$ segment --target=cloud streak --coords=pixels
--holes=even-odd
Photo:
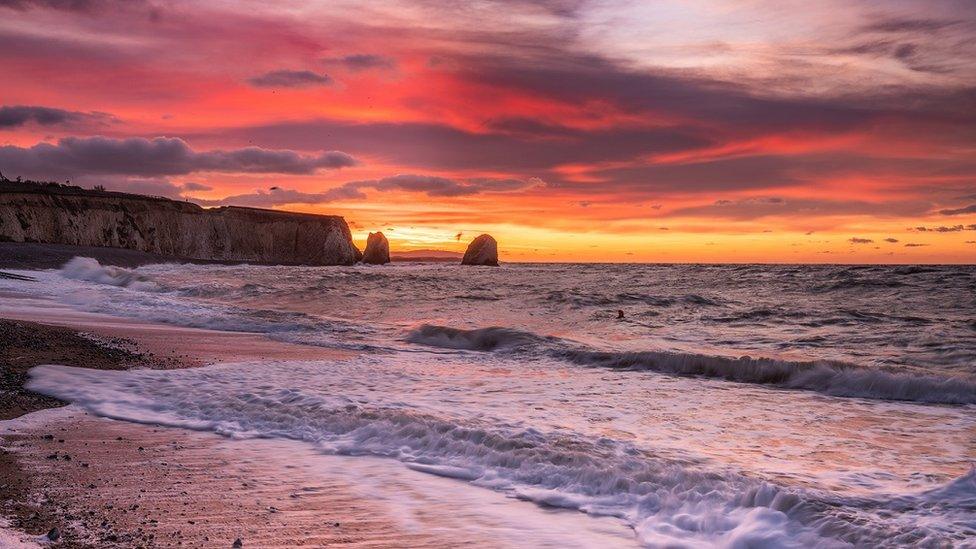
[[[253,86],[261,88],[300,88],[316,86],[327,86],[331,85],[335,82],[329,75],[317,73],[306,70],[276,70],[248,79],[248,82]]]
[[[115,120],[112,116],[104,113],[87,113],[42,106],[17,105],[0,107],[0,130],[20,127],[30,123],[34,123],[42,126],[71,125],[82,123],[91,123],[103,125]]]
[[[950,216],[966,214],[971,214],[976,213],[976,204],[972,204],[964,207],[952,209],[943,209],[939,211],[940,214]]]
[[[326,58],[321,61],[330,65],[337,65],[354,72],[358,72],[370,70],[389,70],[397,68],[397,63],[395,58],[388,56],[373,54],[352,54],[340,57]]]
[[[372,190],[382,192],[400,191],[423,194],[430,197],[452,197],[471,196],[488,193],[507,193],[544,185],[543,181],[533,178],[523,179],[506,179],[476,178],[464,180],[457,180],[436,176],[409,174],[404,174],[373,180],[350,181],[334,188],[319,192],[306,192],[275,187],[268,190],[257,190],[252,193],[233,195],[214,200],[193,199],[203,205],[236,205],[258,207],[274,207],[289,204],[320,204],[343,200],[359,200],[368,198],[364,190]]]
[[[199,172],[257,173],[309,175],[323,169],[337,169],[356,165],[357,161],[351,155],[337,151],[325,151],[315,155],[308,155],[289,150],[273,150],[256,147],[248,147],[229,150],[193,151],[185,141],[178,138],[157,137],[152,139],[140,138],[119,139],[99,136],[86,138],[74,137],[60,139],[56,144],[40,143],[28,148],[13,146],[0,147],[0,167],[10,172],[39,178],[73,176],[92,174],[116,174],[140,176],[159,176],[182,175]]]

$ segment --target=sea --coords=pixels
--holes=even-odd
[[[432,512],[478,514],[479,494],[511,502],[516,511],[501,515],[494,527],[546,532],[546,538],[523,537],[524,546],[739,547],[976,547],[976,266],[601,264],[505,264],[496,268],[427,263],[342,267],[162,264],[122,270],[79,256],[60,269],[17,272],[36,277],[36,283],[0,279],[0,292],[51,301],[74,309],[190,327],[260,333],[279,341],[351,351],[341,360],[281,360],[226,362],[195,369],[102,371],[48,365],[33,369],[28,387],[106,417],[213,432],[238,439],[284,440],[359,464],[381,464],[463,490],[443,489],[422,502]],[[598,536],[607,520],[623,527],[626,535]],[[391,489],[376,477],[360,479],[379,495]]]

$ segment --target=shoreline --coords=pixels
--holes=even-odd
[[[26,547],[93,548],[230,547],[240,538],[243,547],[343,546],[353,548],[422,547],[426,548],[481,547],[520,547],[527,541],[535,546],[628,547],[636,545],[632,528],[613,517],[590,517],[582,526],[576,510],[550,509],[452,479],[416,471],[386,459],[323,454],[307,443],[280,439],[233,439],[211,432],[129,422],[94,416],[74,405],[52,407],[0,422],[0,541],[15,540]],[[32,323],[6,318],[2,322],[40,328],[39,334],[65,334],[83,325],[85,333],[124,339],[131,356],[152,356],[163,361],[159,367],[177,368],[200,367],[232,358],[243,360],[264,358],[349,360],[357,353],[277,342],[258,335],[174,327],[75,311],[71,316],[56,308],[15,312],[14,308],[0,306],[0,317],[33,317]],[[428,504],[454,501],[455,510],[449,517],[427,509]],[[568,545],[555,542],[573,530],[578,538]],[[56,527],[60,540],[49,544],[44,535]],[[130,366],[117,361],[115,370]]]
[[[3,497],[16,497],[5,504],[4,514],[12,515],[8,525],[37,539],[56,527],[61,537],[55,546],[74,549],[94,547],[230,547],[239,538],[245,547],[287,547],[338,544],[349,546],[449,546],[421,533],[404,532],[384,510],[363,498],[339,475],[312,475],[290,468],[288,480],[276,475],[277,460],[268,452],[248,452],[242,441],[228,441],[216,434],[130,423],[95,417],[70,406],[27,416],[15,427],[0,431],[5,449],[0,455],[0,483],[10,486]]]
[[[262,538],[268,543],[292,546],[304,543],[354,543],[353,532],[364,539],[380,534],[369,525],[330,530],[316,537],[302,531],[286,535],[280,530],[292,528],[294,520],[250,524],[253,518],[270,514],[255,494],[226,482],[227,472],[240,469],[231,456],[221,454],[219,435],[100,419],[54,399],[22,389],[30,367],[51,363],[106,370],[137,368],[169,369],[198,367],[230,359],[248,360],[306,358],[344,360],[354,353],[273,341],[259,334],[214,331],[157,324],[39,305],[33,301],[6,296],[0,311],[0,395],[0,514],[4,540],[23,540],[27,547],[56,527],[59,534],[56,547],[152,547],[188,544],[192,546],[230,546],[237,537]],[[366,506],[342,489],[343,505],[337,504],[338,492],[326,496],[315,516],[329,515],[331,509],[344,509],[336,523],[351,521],[346,509]],[[228,492],[243,491],[249,504],[229,505],[211,485],[222,486]],[[203,516],[224,504],[221,525],[186,517]],[[151,488],[168,503],[151,508],[143,501]],[[392,524],[384,524],[382,531],[396,532]],[[193,463],[186,461],[187,448],[192,449]]]

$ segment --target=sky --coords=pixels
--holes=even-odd
[[[204,206],[237,205],[344,215],[361,248],[369,231],[383,230],[393,250],[436,249],[462,251],[471,238],[487,231],[497,238],[503,261],[973,263],[976,258],[976,3],[971,0],[655,0],[327,1],[0,0],[0,171],[6,176],[53,180],[189,200]]]

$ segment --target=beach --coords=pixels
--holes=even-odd
[[[353,498],[340,484],[319,484],[304,494],[302,485],[264,487],[256,466],[234,469],[218,436],[98,419],[79,411],[61,408],[62,402],[24,391],[14,391],[0,409],[3,419],[19,418],[4,426],[0,473],[5,514],[11,514],[10,526],[39,537],[58,527],[62,547],[120,546],[231,545],[236,537],[263,546],[321,545],[328,543],[382,543],[396,529],[381,523],[378,512]],[[41,364],[55,363],[98,369],[199,367],[230,355],[260,359],[291,357],[343,359],[345,354],[268,341],[261,336],[178,328],[54,310],[26,314],[11,301],[5,300],[0,325],[4,339],[2,360],[6,371],[15,371],[20,382],[26,369]],[[287,512],[297,493],[302,493],[302,520]],[[282,512],[268,512],[274,501]],[[29,318],[50,324],[8,318]]]
[[[970,370],[969,308],[955,296],[976,274],[968,268],[710,266],[508,265],[488,271],[441,264],[340,267],[165,264],[119,267],[80,257],[56,269],[18,270],[0,281],[6,408],[2,427],[5,531],[42,537],[55,527],[61,544],[68,547],[192,546],[318,546],[336,543],[373,547],[539,546],[543,547],[738,546],[954,545],[972,538],[975,385]],[[885,341],[906,341],[896,354]]]
[[[0,549],[227,547],[790,549],[976,549],[976,72],[976,0],[917,0],[840,2],[552,0],[220,1],[0,0],[0,397]]]
[[[472,497],[457,493],[458,486],[434,487],[433,493],[412,493],[408,509],[395,494],[376,494],[362,488],[362,475],[386,476],[396,493],[415,489],[418,472],[393,470],[381,464],[355,468],[344,458],[329,458],[299,443],[280,441],[236,441],[211,433],[101,418],[28,390],[4,388],[11,396],[0,408],[0,516],[0,543],[33,548],[49,544],[48,533],[57,529],[55,547],[230,547],[239,539],[244,547],[316,547],[337,544],[348,547],[398,547],[519,546],[509,532],[497,532],[498,522],[511,520],[510,501],[475,496],[469,510],[449,516],[423,512],[415,502],[436,496]],[[70,310],[47,303],[6,296],[0,308],[0,330],[4,337],[0,362],[22,385],[23,373],[33,366],[53,363],[95,369],[151,368],[156,369],[199,368],[225,360],[350,360],[356,353],[273,341],[260,334],[195,329]],[[580,546],[628,544],[631,540],[630,530],[620,523],[610,523],[579,539]],[[539,531],[524,534],[544,546],[559,546]],[[555,529],[574,514],[560,514]],[[493,517],[491,507],[501,509]]]

